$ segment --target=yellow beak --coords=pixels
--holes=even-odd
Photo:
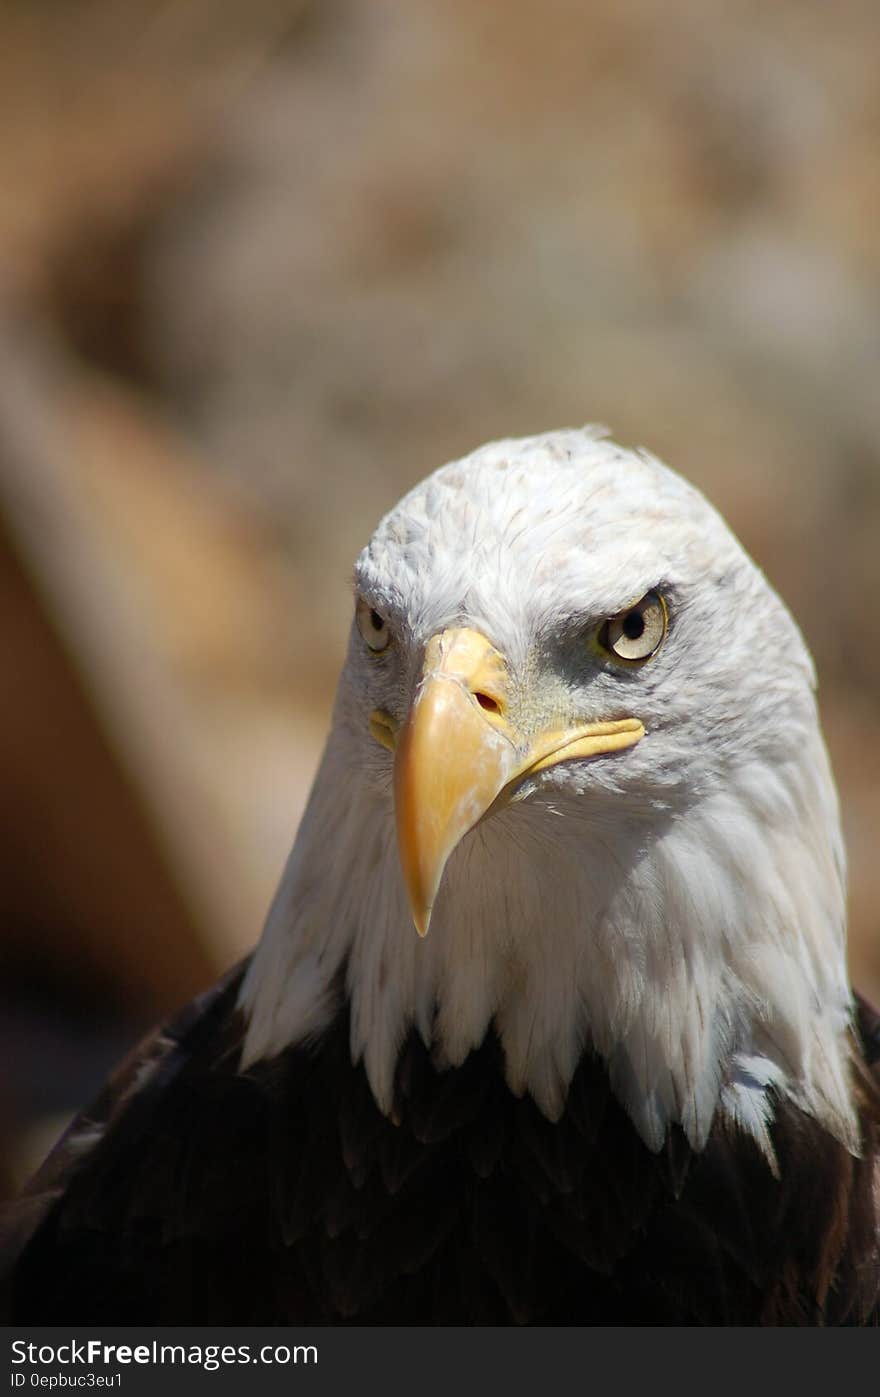
[[[507,799],[527,776],[567,759],[587,757],[617,751],[634,745],[644,734],[643,724],[635,718],[585,724],[541,732],[536,738],[524,738],[508,718],[509,678],[506,662],[485,637],[472,629],[458,628],[439,633],[428,643],[422,676],[409,714],[396,743],[386,715],[377,712],[370,717],[372,734],[386,746],[395,746],[394,791],[400,858],[414,923],[420,935],[425,935],[447,861],[457,845],[499,798]]]

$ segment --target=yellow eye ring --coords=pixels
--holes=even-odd
[[[666,635],[668,624],[668,614],[665,601],[661,594],[653,590],[647,593],[637,602],[603,624],[598,633],[599,643],[615,660],[627,664],[640,664],[653,657],[659,649]]]
[[[359,598],[356,607],[356,622],[361,636],[370,650],[376,653],[380,653],[388,647],[391,639],[390,627],[384,617],[363,598]]]

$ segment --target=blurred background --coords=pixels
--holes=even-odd
[[[18,1185],[137,1034],[246,952],[257,938],[319,755],[350,616],[350,563],[380,516],[422,474],[487,439],[603,420],[626,445],[648,445],[708,493],[792,607],[817,658],[823,719],[841,790],[851,869],[851,963],[856,984],[880,998],[880,627],[880,77],[880,12],[874,0],[664,0],[4,0],[0,17],[0,597],[5,634],[0,731],[0,1194]]]

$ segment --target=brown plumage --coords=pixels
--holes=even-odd
[[[855,1159],[816,1122],[780,1101],[772,1134],[780,1167],[776,1179],[753,1141],[716,1124],[706,1150],[697,1156],[675,1127],[659,1155],[647,1150],[609,1089],[605,1066],[590,1056],[580,1064],[563,1118],[555,1126],[505,1086],[494,1035],[459,1068],[437,1073],[414,1035],[402,1050],[396,1080],[395,1124],[377,1110],[361,1067],[351,1066],[345,1014],[310,1050],[298,1049],[238,1075],[241,1024],[235,1007],[238,972],[134,1052],[97,1103],[76,1122],[24,1196],[4,1217],[7,1321],[18,1323],[690,1324],[861,1325],[880,1321],[877,1191],[880,1186],[880,1018],[860,1003],[853,1062],[865,1148]]]

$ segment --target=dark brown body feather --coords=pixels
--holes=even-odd
[[[773,1134],[779,1163],[778,1179],[750,1140],[716,1127],[705,1151],[694,1155],[676,1128],[659,1156],[646,1149],[611,1093],[602,1063],[585,1058],[574,1080],[563,1119],[554,1126],[504,1086],[498,1044],[492,1035],[461,1067],[438,1074],[415,1036],[403,1047],[397,1075],[396,1125],[377,1112],[361,1066],[350,1065],[347,1014],[311,1050],[297,1049],[239,1076],[240,1024],[236,1015],[237,973],[135,1053],[88,1116],[81,1118],[4,1221],[8,1318],[19,1323],[212,1323],[509,1324],[862,1324],[879,1322],[878,1201],[880,1115],[874,1065],[880,1057],[880,1024],[863,1005],[855,1069],[864,1133],[863,1157],[855,1160],[817,1124],[788,1104],[779,1102]],[[83,1150],[93,1125],[104,1133],[92,1148]]]

